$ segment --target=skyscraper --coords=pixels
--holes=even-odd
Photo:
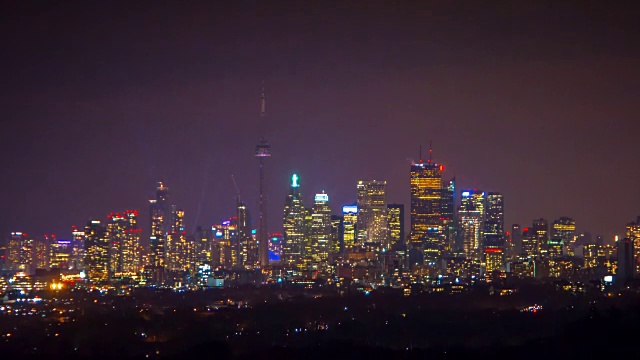
[[[35,269],[49,269],[49,256],[50,242],[55,240],[55,235],[48,236],[48,234],[41,238],[37,238],[34,242],[34,251],[33,255],[34,265]]]
[[[184,210],[172,206],[170,229],[167,234],[166,251],[166,265],[170,270],[175,271],[196,270],[192,264],[193,246],[187,239],[184,224]]]
[[[485,255],[486,268],[488,272],[500,269],[504,264],[504,245],[505,241],[504,234],[504,212],[503,197],[501,193],[491,192],[486,195],[486,204],[483,235],[484,242],[483,246]],[[491,267],[489,263],[490,259],[491,257]]]
[[[404,249],[404,205],[402,204],[387,204],[387,212],[389,231],[389,248],[396,250]]]
[[[477,190],[466,190],[461,192],[461,204],[458,210],[458,231],[460,231],[463,242],[463,250],[467,258],[476,261],[481,260],[481,256],[483,233],[483,224],[485,217],[485,193]]]
[[[549,229],[549,225],[546,219],[541,218],[533,220],[533,231],[535,234],[538,245],[539,251],[541,257],[546,258],[548,255]]]
[[[457,238],[457,227],[455,202],[456,200],[455,194],[456,194],[455,178],[452,178],[447,184],[443,184],[441,204],[441,216],[445,241],[445,249],[451,251],[458,251],[462,249],[462,245],[456,243]]]
[[[512,226],[511,237],[512,244],[514,248],[515,257],[523,255],[522,229],[520,225],[518,224],[513,224]]]
[[[111,276],[115,275],[122,276],[130,276],[135,275],[140,271],[141,265],[140,242],[140,234],[141,230],[138,225],[138,210],[127,210],[121,213],[111,213],[108,217],[107,229],[110,241],[110,272]]]
[[[245,203],[238,198],[237,204],[237,216],[238,238],[240,249],[240,253],[241,265],[246,268],[252,268],[257,265],[258,265],[259,251],[257,244],[253,240],[248,209]],[[269,241],[269,246],[271,246]]]
[[[7,258],[6,267],[10,270],[19,270],[27,273],[31,273],[33,269],[33,264],[34,240],[28,237],[26,233],[20,232],[12,232],[8,243],[7,252]]]
[[[530,227],[526,227],[522,229],[522,247],[523,255],[530,258],[535,258],[539,256],[540,252],[540,245],[537,239],[536,232]]]
[[[331,232],[330,255],[330,261],[332,261],[341,253],[343,246],[344,229],[343,222],[344,219],[343,216],[337,215],[331,215]]]
[[[373,242],[386,244],[388,240],[385,193],[386,181],[370,180],[360,180],[357,185],[357,202],[358,210],[357,241],[359,246],[366,242]]]
[[[343,206],[343,247],[343,251],[347,252],[351,252],[353,248],[356,243],[357,231],[358,208],[357,204]]]
[[[562,254],[567,254],[571,256],[575,256],[575,233],[576,227],[575,220],[568,217],[561,217],[553,222],[549,246],[550,247],[549,251],[553,253],[553,256],[558,256],[558,250],[562,250]]]
[[[425,163],[421,160],[417,163],[411,165],[410,179],[411,205],[411,221],[410,244],[413,249],[424,253],[424,262],[430,262],[435,261],[440,256],[440,252],[445,249],[445,241],[443,227],[443,208],[442,199],[443,193],[442,174],[444,167],[431,161],[431,149],[430,151],[430,159]]]
[[[323,193],[315,195],[313,208],[312,209],[312,215],[311,238],[313,263],[326,264],[329,258],[331,234],[331,210],[328,204],[329,200],[328,194]]]
[[[85,246],[85,233],[73,225],[72,228],[72,246],[71,263],[68,269],[75,270],[85,270],[85,257],[86,253]]]
[[[70,263],[73,250],[72,241],[70,240],[56,240],[51,243],[50,248],[49,254],[50,268],[65,270],[70,269]]]
[[[631,222],[626,225],[626,237],[630,239],[633,244],[635,263],[634,261],[635,267],[635,272],[640,274],[640,215],[635,222]]]
[[[109,278],[109,267],[110,263],[109,254],[110,249],[108,232],[105,226],[98,220],[90,220],[85,227],[85,249],[86,253],[85,264],[88,271],[87,277],[92,284],[104,284],[108,282]]]
[[[163,271],[165,266],[166,256],[166,236],[170,227],[170,208],[168,202],[169,188],[165,186],[163,182],[158,182],[156,192],[156,199],[149,200],[150,206],[150,246],[149,259],[150,265],[154,267],[155,271],[156,281],[160,280]]]
[[[634,253],[634,243],[630,238],[625,238],[618,241],[617,244],[618,269],[616,275],[616,283],[623,285],[629,280],[635,277],[635,267],[636,259]]]
[[[290,191],[286,198],[285,202],[283,222],[283,233],[284,237],[283,256],[282,261],[286,264],[291,267],[301,262],[303,253],[303,249],[305,237],[305,209],[302,201],[302,197],[300,190],[299,178],[297,174],[293,174],[291,178]]]

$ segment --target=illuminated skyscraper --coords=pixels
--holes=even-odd
[[[211,231],[198,226],[196,230],[196,234],[194,247],[196,266],[205,265],[203,264],[211,265],[212,257],[212,236]]]
[[[386,245],[388,241],[388,230],[386,212],[386,204],[385,195],[386,181],[368,180],[369,181],[360,180],[357,185],[357,202],[358,210],[357,239],[358,245],[362,245],[366,242],[374,242]]]
[[[497,270],[502,268],[504,263],[504,246],[505,242],[504,227],[504,212],[503,197],[501,193],[491,192],[486,195],[486,201],[485,216],[483,228],[484,249],[486,268],[487,272]],[[491,267],[489,263],[490,259],[491,257]]]
[[[456,193],[455,178],[452,178],[447,184],[443,184],[441,204],[441,208],[442,216],[441,216],[445,241],[445,249],[451,251],[458,251],[462,249],[462,245],[457,243],[457,220],[455,202],[456,200],[455,195]]]
[[[75,225],[72,228],[72,245],[73,247],[71,257],[71,262],[69,268],[71,270],[85,270],[85,264],[84,266],[86,252],[84,243],[85,237],[85,232],[78,229]]]
[[[50,245],[49,256],[50,268],[65,270],[69,269],[70,267],[73,250],[72,240],[54,240]]]
[[[314,260],[314,252],[316,248],[313,243],[311,233],[312,235],[313,217],[313,212],[312,208],[304,208],[304,229],[302,257],[302,262],[299,267],[302,270],[309,270]]]
[[[351,252],[353,248],[356,243],[357,231],[358,208],[356,204],[351,205],[347,205],[343,206],[343,245],[345,253]]]
[[[149,259],[150,265],[155,268],[156,276],[156,280],[158,280],[165,267],[166,255],[166,237],[171,225],[170,216],[170,207],[168,203],[169,188],[165,186],[162,182],[158,182],[156,193],[156,199],[149,200],[150,206],[150,246]]]
[[[97,220],[90,220],[85,228],[85,249],[86,253],[85,264],[88,271],[87,277],[92,284],[105,284],[109,279],[109,265],[110,267],[109,254],[110,249],[108,233],[106,227]]]
[[[548,247],[549,249],[549,254],[551,258],[562,256],[566,252],[568,255],[575,256],[575,250],[574,245],[576,225],[575,224],[575,220],[567,217],[562,217],[556,220],[555,220],[552,226],[552,233],[550,238]]]
[[[483,238],[483,225],[485,217],[485,193],[477,190],[466,190],[461,192],[461,204],[458,210],[458,229],[461,233],[461,237],[463,241],[463,251],[468,259],[472,259],[476,261],[480,261],[482,246],[481,241]]]
[[[539,253],[541,257],[546,258],[548,255],[549,230],[549,225],[546,219],[541,218],[533,220],[533,230],[536,236],[536,240],[538,243]]]
[[[485,247],[489,246],[492,247],[502,247],[504,242],[504,212],[503,197],[501,193],[490,192],[486,196],[486,208],[485,210],[486,214],[484,224],[484,231],[483,233],[485,241]]]
[[[272,233],[268,235],[270,240],[269,242],[270,262],[279,262],[282,256],[283,248],[283,233]]]
[[[344,220],[343,216],[333,215],[331,217],[331,232],[330,255],[330,261],[331,261],[342,252],[343,244],[343,237],[344,233],[343,220]]]
[[[286,198],[284,210],[283,225],[284,244],[283,249],[283,259],[284,263],[290,266],[294,266],[300,263],[302,259],[305,236],[305,209],[302,201],[302,197],[300,190],[299,178],[297,174],[293,174],[291,178],[290,191]]]
[[[634,265],[635,263],[635,270],[634,268],[635,273],[640,273],[640,217],[639,215],[636,222],[631,222],[626,225],[626,237],[630,239],[633,244],[634,256],[635,260]]]
[[[249,214],[246,204],[238,199],[237,204],[237,216],[238,238],[240,249],[240,256],[241,266],[248,268],[252,268],[258,265],[259,253],[258,244],[253,239],[251,232],[251,228]]]
[[[238,237],[237,222],[230,220],[223,221],[221,225],[213,225],[212,230],[216,243],[219,248],[217,252],[219,257],[216,262],[225,269],[239,268],[238,267],[239,260],[238,259],[239,254],[237,245]]]
[[[522,229],[522,243],[523,255],[530,258],[535,258],[539,256],[540,252],[540,245],[537,239],[536,232],[532,229],[534,228],[526,227]]]
[[[34,262],[34,267],[37,269],[49,269],[49,260],[50,242],[56,240],[54,235],[44,235],[44,238],[39,238],[34,241],[34,252],[33,256]]]
[[[523,240],[522,233],[522,229],[520,225],[518,224],[513,224],[512,226],[511,237],[512,244],[514,248],[515,257],[523,255],[523,245],[522,238]]]
[[[411,199],[411,221],[410,244],[413,251],[422,251],[424,254],[424,261],[430,263],[438,259],[442,250],[446,249],[446,240],[444,236],[443,221],[443,206],[442,199],[444,188],[443,190],[442,174],[444,167],[431,161],[431,149],[430,151],[430,159],[425,163],[421,160],[417,163],[411,165],[410,183]]]
[[[312,211],[311,239],[312,249],[313,263],[326,264],[329,258],[331,239],[331,210],[328,204],[329,200],[328,194],[323,193],[315,195]]]
[[[405,242],[404,235],[404,204],[387,204],[387,221],[389,228],[389,248],[396,250],[404,249]]]
[[[166,266],[173,271],[195,271],[193,260],[194,251],[192,242],[187,240],[186,232],[184,226],[184,210],[177,209],[172,205],[171,218],[171,228],[167,236],[167,247],[166,251],[167,255]]]
[[[31,273],[33,269],[33,264],[34,240],[28,237],[26,233],[18,232],[12,232],[7,247],[7,258],[6,267],[10,270],[19,270],[27,273]]]
[[[111,213],[108,217],[107,229],[110,241],[110,275],[119,277],[136,275],[141,269],[140,238],[141,230],[138,225],[138,210],[127,210],[121,213]]]

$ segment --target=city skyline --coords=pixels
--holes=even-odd
[[[313,16],[299,9],[259,8],[258,15],[233,7],[184,6],[172,22],[157,21],[174,10],[160,5],[152,11],[133,7],[127,15],[95,3],[63,12],[53,6],[14,5],[6,14],[14,15],[5,23],[17,36],[7,40],[9,66],[2,101],[9,125],[0,137],[3,154],[0,164],[8,175],[2,181],[4,207],[0,213],[0,232],[55,233],[67,237],[69,227],[123,208],[140,209],[143,229],[148,216],[145,201],[153,196],[154,183],[162,178],[172,189],[176,203],[185,210],[185,227],[192,233],[196,225],[207,226],[234,213],[234,189],[228,175],[234,174],[248,207],[256,213],[258,176],[252,151],[260,135],[269,139],[275,157],[268,163],[269,214],[279,214],[289,174],[296,172],[305,180],[304,202],[310,204],[314,193],[324,190],[331,195],[333,214],[339,213],[339,205],[355,202],[354,183],[361,179],[382,179],[388,182],[387,202],[409,205],[408,158],[418,159],[418,144],[433,140],[434,160],[445,165],[444,179],[456,176],[458,189],[473,188],[502,192],[505,200],[505,223],[526,225],[539,216],[551,221],[564,215],[575,219],[579,230],[610,238],[624,232],[624,224],[637,216],[640,197],[637,181],[640,175],[633,135],[639,132],[635,99],[638,49],[630,46],[637,24],[630,13],[613,5],[575,9],[558,5],[533,5],[520,9],[497,5],[495,12],[470,3],[453,9],[445,5],[403,5],[391,10],[376,2],[366,9],[346,8],[340,15],[319,4]],[[270,102],[267,123],[259,122],[261,80]],[[115,30],[95,16],[99,13],[118,17],[122,26]],[[518,27],[508,38],[487,24],[505,28]],[[279,218],[270,216],[267,231],[279,231]],[[388,25],[379,28],[377,19],[384,14]],[[554,18],[546,15],[546,6],[553,7]],[[590,16],[601,13],[610,15],[593,20]],[[437,17],[440,12],[451,12],[451,17]],[[263,54],[263,61],[256,64],[256,54]],[[217,34],[234,34],[228,39]]]

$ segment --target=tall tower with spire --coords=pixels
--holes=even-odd
[[[259,161],[259,221],[258,238],[259,246],[258,250],[259,254],[259,262],[262,267],[268,266],[269,262],[268,257],[268,242],[266,226],[267,222],[266,205],[266,191],[264,181],[264,165],[265,159],[271,156],[271,147],[265,138],[261,137],[257,145],[256,144],[255,156]],[[261,95],[261,109],[260,120],[265,122],[265,114],[266,108],[264,88],[264,83],[263,81]]]
[[[433,162],[431,143],[430,141],[429,152],[429,157],[425,164],[422,159],[422,151],[421,149],[419,162],[411,164],[410,171],[411,224],[410,243],[410,248],[413,249],[414,257],[412,265],[424,263],[434,263],[440,255],[440,251],[444,248],[443,234],[442,183],[442,174],[444,167]]]

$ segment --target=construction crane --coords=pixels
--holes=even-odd
[[[236,182],[235,177],[232,173],[231,176],[231,177],[234,187],[236,191],[237,199],[237,203],[240,203],[241,201],[241,194]]]

